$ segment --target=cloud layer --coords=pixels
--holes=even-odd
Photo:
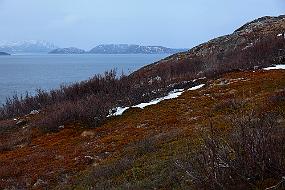
[[[90,48],[95,45],[102,43],[133,43],[145,45],[161,45],[173,47],[190,47],[214,37],[231,32],[240,25],[257,17],[268,15],[278,15],[284,12],[284,4],[282,0],[242,0],[238,1],[220,0],[213,1],[205,0],[179,0],[175,1],[165,0],[106,0],[102,1],[96,0],[47,0],[43,1],[35,0],[12,0],[6,1],[0,0],[0,16],[1,20],[0,41],[4,40],[9,41],[33,39],[45,40],[53,42],[61,46],[76,46],[84,48]]]

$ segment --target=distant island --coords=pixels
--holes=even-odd
[[[9,56],[11,54],[4,52],[0,52],[0,56]]]
[[[144,46],[132,44],[105,44],[99,45],[95,47],[90,50],[84,50],[79,48],[73,47],[62,48],[51,43],[50,42],[33,40],[27,40],[29,41],[4,42],[0,42],[0,52],[7,52],[8,54],[37,53],[60,54],[175,54],[175,53],[187,51],[189,49],[183,49],[169,48],[161,46]]]
[[[86,51],[78,48],[72,47],[68,48],[58,48],[48,53],[51,54],[82,54],[86,53]]]
[[[97,46],[91,50],[90,51],[89,53],[100,54],[170,54],[177,53],[182,51],[186,51],[186,49],[174,49],[161,46],[142,46],[138,45],[120,44],[104,44],[106,45],[101,45]]]
[[[47,53],[59,47],[56,46],[52,43],[44,41],[30,40],[29,41],[25,41],[7,42],[0,42],[0,52],[6,52],[10,54],[27,53]]]
[[[49,54],[82,54],[86,53],[93,54],[172,54],[185,51],[188,49],[177,49],[169,48],[161,46],[142,46],[138,45],[120,44],[104,44],[102,45],[97,46],[89,51],[87,51],[80,49],[72,47],[68,48],[61,48],[55,49],[49,52]]]

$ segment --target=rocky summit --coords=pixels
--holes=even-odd
[[[134,73],[133,75],[142,76],[149,78],[154,78],[158,76],[168,80],[171,78],[174,79],[190,73],[194,77],[204,77],[208,75],[218,74],[220,72],[251,69],[276,64],[284,63],[285,59],[285,50],[281,48],[285,35],[285,16],[282,15],[277,17],[272,17],[268,16],[257,19],[242,26],[231,34],[219,37],[197,46],[185,52],[178,53],[153,64],[147,66]],[[170,72],[172,68],[177,68],[181,66],[181,69]]]

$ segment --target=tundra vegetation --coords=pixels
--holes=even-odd
[[[47,92],[41,90],[34,96],[13,96],[0,109],[0,189],[156,189],[247,189],[284,188],[285,164],[285,70],[263,70],[264,67],[284,63],[285,38],[278,33],[285,31],[283,18],[266,18],[260,20],[256,28],[255,22],[245,25],[233,34],[212,40],[183,53],[179,53],[144,68],[128,76],[116,74],[114,70],[95,76],[89,80]],[[144,109],[132,108],[119,117],[108,117],[114,108],[131,106],[164,96],[174,89],[186,89],[204,83],[201,89],[186,91],[177,99],[167,100]],[[268,19],[271,24],[266,25]]]

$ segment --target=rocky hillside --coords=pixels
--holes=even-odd
[[[183,49],[173,49],[160,46],[142,46],[138,45],[120,44],[108,44],[104,45],[101,45],[97,46],[91,50],[90,51],[89,53],[100,54],[171,54],[179,52],[184,51]]]
[[[183,53],[179,53],[141,69],[128,76],[117,76],[114,71],[95,76],[89,80],[47,92],[39,90],[37,95],[22,97],[15,96],[7,101],[0,109],[0,189],[234,189],[285,189],[285,161],[285,74],[284,56],[285,42],[284,33],[285,23],[284,16],[278,17],[264,17],[246,24],[232,34],[209,41]]]
[[[236,70],[245,70],[268,66],[269,65],[284,63],[285,59],[285,44],[284,40],[285,32],[285,16],[276,17],[270,17],[268,16],[260,18],[246,24],[235,31],[231,34],[216,38],[182,53],[178,53],[156,63],[147,66],[133,74],[133,76],[139,76],[151,79],[159,76],[165,80],[169,80],[186,77],[190,77],[194,78],[198,77],[211,76],[221,73]]]
[[[8,128],[10,121],[1,122],[0,147],[0,189],[9,189],[184,189],[263,189],[279,184],[285,174],[284,140],[285,134],[285,77],[285,71],[279,70],[273,70],[267,71],[261,70],[253,72],[237,72],[224,75],[214,80],[207,81],[203,87],[197,90],[185,91],[178,99],[166,100],[156,105],[150,106],[143,109],[135,108],[126,111],[122,116],[110,117],[102,126],[95,128],[87,128],[79,123],[72,123],[60,126],[57,132],[45,133],[38,128],[34,128],[26,123],[44,117],[44,113],[34,111],[24,117],[28,121],[17,126]]]

